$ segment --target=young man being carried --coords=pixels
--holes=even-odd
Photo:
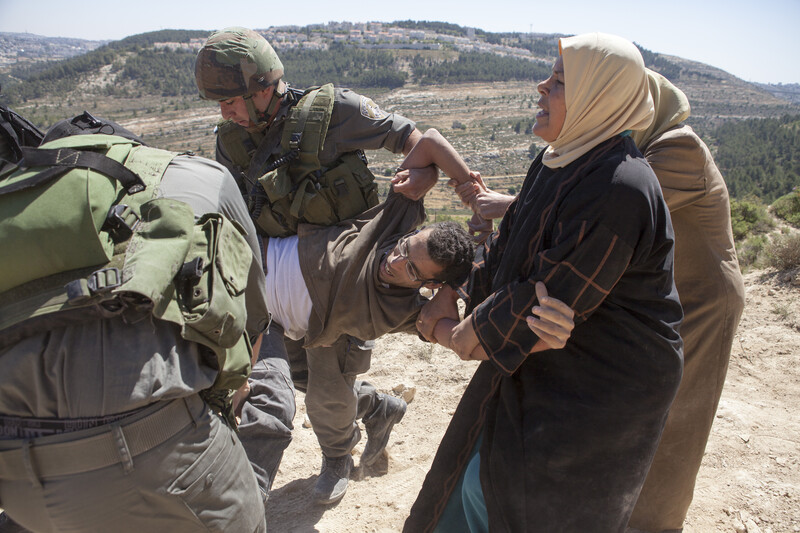
[[[420,309],[428,300],[419,293],[420,288],[438,289],[445,284],[457,286],[471,270],[475,246],[467,232],[456,223],[446,222],[416,229],[425,218],[423,200],[410,200],[392,190],[385,201],[355,218],[327,227],[300,224],[297,236],[282,238],[264,238],[267,298],[274,321],[282,327],[289,338],[303,340],[308,353],[309,371],[306,399],[308,414],[323,449],[323,468],[316,488],[323,487],[326,493],[314,493],[320,503],[337,502],[345,493],[353,460],[350,453],[360,436],[356,421],[362,413],[353,389],[356,375],[368,371],[370,357],[353,357],[346,345],[348,338],[375,339],[386,333],[403,332],[417,334],[416,322]],[[428,130],[403,162],[404,168],[419,168],[434,164],[454,179],[469,179],[469,169],[450,144],[435,130]],[[385,447],[392,428],[404,415],[404,409],[371,434],[361,458],[361,465],[373,464]],[[556,301],[543,314],[557,344],[570,335],[570,310]],[[265,337],[265,349],[286,350],[279,335]],[[319,420],[325,420],[324,428],[334,428],[330,435],[316,426]],[[351,438],[336,441],[333,436],[350,433]]]

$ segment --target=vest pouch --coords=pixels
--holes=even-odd
[[[245,331],[247,317],[244,293],[252,260],[252,253],[239,227],[219,214],[206,214],[197,222],[189,251],[176,281],[176,289],[184,320],[184,337],[215,349],[219,372],[214,388],[235,389],[243,384],[250,370],[251,349]]]
[[[44,168],[20,169],[0,183],[0,242],[6,252],[0,255],[0,292],[13,288],[29,281],[65,271],[106,263],[112,257],[114,244],[109,234],[101,230],[108,214],[118,195],[118,182],[96,171],[76,167],[54,180],[41,185],[2,194],[2,189],[26,180],[34,179]]]
[[[282,166],[259,177],[259,183],[267,195],[270,202],[275,203],[291,194],[293,187],[292,180],[287,171],[287,166]]]
[[[335,220],[344,220],[353,218],[370,208],[378,204],[377,186],[374,181],[374,176],[356,154],[347,154],[339,160],[339,164],[326,172],[321,179],[321,192],[327,203],[335,209]]]
[[[295,193],[290,210],[292,215],[298,217],[302,222],[307,223],[325,226],[329,226],[340,220],[337,216],[334,205],[330,202],[330,195],[325,193],[328,191],[324,174],[321,179],[317,180],[309,176],[301,182],[301,185]]]
[[[260,233],[270,237],[287,237],[296,234],[298,221],[294,219],[289,218],[290,204],[286,198],[273,204],[272,208],[267,204],[264,205],[254,223]],[[282,213],[286,213],[285,217]]]
[[[280,167],[265,174],[259,179],[259,183],[269,199],[262,204],[254,220],[256,227],[264,234],[270,237],[284,237],[296,233],[297,220],[292,218],[290,213],[291,207],[291,198],[292,186],[291,179],[285,167]],[[252,215],[254,212],[253,206],[249,207]],[[263,198],[258,200],[263,201]]]
[[[244,292],[253,255],[243,236],[232,223],[219,214],[206,214],[197,223],[189,252],[186,257],[177,285],[186,327],[203,336],[214,345],[227,349],[235,346],[245,331],[246,315]]]

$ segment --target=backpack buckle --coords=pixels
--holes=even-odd
[[[183,264],[180,271],[180,277],[188,282],[192,285],[194,285],[198,283],[202,277],[204,265],[203,257],[198,256],[192,260]]]
[[[111,235],[112,239],[115,243],[127,241],[133,234],[140,221],[139,215],[131,208],[125,204],[117,204],[110,209],[103,227]]]
[[[87,285],[92,294],[101,294],[112,290],[122,285],[122,280],[120,270],[114,267],[94,271],[87,279]]]
[[[82,303],[96,295],[106,293],[122,285],[122,277],[119,269],[114,267],[97,270],[92,273],[86,278],[70,281],[66,286],[68,301],[71,304],[76,305]]]
[[[291,134],[289,142],[289,146],[291,150],[299,150],[302,137],[302,132],[295,132]]]

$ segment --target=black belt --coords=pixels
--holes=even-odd
[[[32,418],[8,416],[0,416],[0,439],[31,439],[69,432],[89,429],[114,422],[137,413],[146,408],[142,408],[127,412],[103,417],[65,419],[61,418]]]

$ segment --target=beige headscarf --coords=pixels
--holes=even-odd
[[[545,151],[543,163],[550,168],[558,168],[566,166],[599,144],[624,131],[642,129],[649,126],[654,116],[654,104],[648,88],[648,80],[640,51],[631,42],[613,35],[598,33],[591,33],[560,39],[559,49],[564,65],[566,114],[565,121],[559,136]]]
[[[633,132],[632,138],[639,149],[643,152],[651,140],[680,123],[690,116],[690,104],[685,94],[671,83],[662,75],[646,68],[649,84],[649,88],[655,104],[655,117],[651,125],[646,129]]]

